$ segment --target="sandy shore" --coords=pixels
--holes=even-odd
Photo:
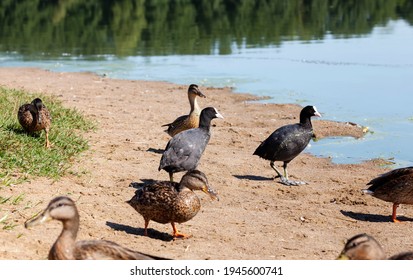
[[[44,208],[51,199],[58,195],[68,195],[76,201],[81,217],[79,239],[104,239],[111,240],[136,250],[175,259],[334,259],[340,252],[347,237],[364,232],[373,235],[381,242],[387,255],[413,249],[412,241],[405,237],[412,235],[413,208],[404,205],[398,210],[399,217],[409,221],[403,224],[393,224],[390,219],[392,205],[361,193],[367,182],[385,170],[374,161],[361,164],[343,165],[333,164],[329,159],[316,157],[304,152],[289,164],[291,178],[307,181],[308,185],[292,187],[282,185],[272,179],[274,173],[268,162],[252,154],[261,141],[281,125],[296,122],[301,107],[291,104],[265,104],[250,102],[257,98],[248,94],[235,94],[228,88],[199,87],[208,98],[200,100],[201,107],[212,106],[217,108],[226,119],[213,120],[212,137],[199,166],[200,170],[206,173],[211,184],[219,193],[220,201],[212,201],[202,193],[198,193],[203,207],[193,220],[177,226],[182,232],[192,234],[192,238],[172,241],[170,225],[150,222],[149,237],[143,236],[143,218],[124,202],[133,196],[134,189],[129,187],[129,182],[149,179],[168,180],[168,173],[157,170],[161,155],[156,151],[164,148],[169,138],[160,126],[189,111],[186,94],[187,86],[161,82],[118,80],[100,77],[89,73],[59,73],[27,68],[0,68],[0,86],[21,89],[56,96],[68,107],[75,107],[97,122],[99,129],[86,135],[92,147],[75,162],[69,174],[57,182],[44,178],[35,178],[21,185],[0,189],[0,196],[5,197],[24,193],[26,203],[33,205],[28,210],[21,206],[12,213],[16,227],[11,230],[0,230],[0,259],[45,259],[49,249],[61,230],[61,225],[56,221],[27,231],[23,225],[25,220]],[[321,119],[312,120],[318,138],[335,135],[363,136],[362,128],[347,124],[351,119],[339,123]]]

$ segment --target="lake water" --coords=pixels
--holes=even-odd
[[[374,158],[390,159],[400,166],[413,165],[413,151],[411,144],[413,129],[413,26],[413,1],[373,1],[382,5],[368,5],[371,1],[351,1],[353,6],[344,4],[333,6],[336,1],[312,1],[321,5],[318,9],[306,5],[307,1],[244,1],[251,3],[251,7],[231,7],[232,1],[219,1],[223,6],[215,7],[208,1],[187,1],[186,5],[174,3],[163,7],[145,4],[141,7],[134,1],[124,1],[118,5],[135,12],[129,21],[110,19],[93,27],[92,31],[65,27],[77,18],[81,25],[100,21],[81,17],[84,6],[75,1],[67,7],[53,6],[41,13],[31,30],[17,27],[20,37],[13,32],[13,20],[17,20],[19,13],[10,19],[0,17],[0,66],[34,66],[56,71],[90,71],[116,78],[170,81],[181,84],[197,83],[201,86],[231,86],[236,91],[271,97],[263,102],[309,104],[316,105],[324,119],[353,122],[369,127],[371,132],[361,139],[345,138],[324,139],[310,144],[307,151],[319,156],[329,156],[337,163],[354,163]],[[109,12],[104,8],[99,9],[91,4],[90,9],[109,18],[116,16],[116,5],[112,6]],[[41,19],[46,18],[49,12],[53,21],[46,24]],[[409,3],[402,10],[399,3]],[[303,5],[305,14],[297,13]],[[158,22],[166,16],[164,25]],[[91,2],[97,4],[105,2],[96,0]],[[31,1],[21,1],[30,5]],[[394,11],[404,11],[398,14]]]

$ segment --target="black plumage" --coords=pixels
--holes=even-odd
[[[162,169],[168,172],[170,177],[170,181],[173,182],[173,174],[182,171],[190,171],[196,169],[200,159],[210,139],[211,134],[210,131],[211,120],[215,118],[223,118],[221,114],[213,107],[207,107],[201,111],[199,127],[183,131],[177,134],[172,138],[169,141],[162,156],[158,170]]]
[[[295,124],[291,124],[283,126],[274,131],[270,136],[259,145],[253,154],[270,161],[270,166],[275,170],[277,174],[276,178],[281,177],[281,183],[288,185],[295,185],[304,184],[304,182],[292,181],[288,180],[287,164],[302,152],[307,146],[314,134],[311,121],[311,116],[317,116],[321,117],[315,106],[305,106],[300,113],[300,122]],[[274,165],[274,161],[283,161],[284,176],[279,172]]]

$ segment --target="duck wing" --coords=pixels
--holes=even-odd
[[[74,253],[75,259],[82,260],[162,260],[166,259],[139,252],[131,250],[111,241],[101,240],[92,240],[88,241],[80,241],[76,242],[76,247]]]

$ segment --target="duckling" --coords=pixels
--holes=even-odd
[[[387,259],[382,247],[376,239],[371,236],[367,234],[363,233],[354,236],[348,240],[345,246],[340,255],[337,259],[340,260],[382,260]],[[391,256],[388,260],[409,260],[413,259],[413,252],[404,252]]]
[[[74,202],[71,198],[62,196],[52,199],[45,210],[39,215],[25,222],[25,227],[29,228],[36,225],[53,219],[61,221],[63,225],[63,230],[49,251],[48,260],[76,260],[97,259],[101,260],[108,259],[115,260],[119,259],[126,260],[141,260],[164,259],[146,254],[130,250],[113,242],[104,240],[88,240],[76,241],[76,237],[79,229],[79,214]]]
[[[173,174],[182,171],[188,171],[196,169],[202,155],[210,139],[211,135],[210,128],[212,119],[217,118],[224,118],[215,107],[206,107],[201,112],[199,128],[194,128],[181,132],[170,139],[161,158],[158,171],[162,169],[169,173],[170,181],[173,182]]]
[[[205,98],[207,97],[201,92],[196,84],[191,84],[188,89],[188,98],[190,105],[190,113],[187,115],[180,116],[171,123],[166,124],[161,126],[168,126],[166,132],[172,137],[182,131],[193,128],[197,128],[199,125],[199,121],[201,110],[197,102],[197,96]]]
[[[288,180],[287,164],[302,152],[307,146],[311,139],[314,135],[311,120],[313,116],[321,117],[321,114],[317,110],[315,106],[305,106],[300,113],[300,122],[295,124],[291,124],[283,126],[277,129],[266,139],[258,146],[253,154],[270,161],[270,165],[275,171],[277,175],[275,178],[280,177],[281,183],[289,186],[292,185],[297,185],[306,184],[305,182]],[[282,175],[276,168],[274,164],[275,161],[282,161],[283,163],[284,174]]]
[[[399,205],[402,204],[413,204],[413,167],[406,167],[402,168],[398,168],[381,175],[378,177],[371,180],[367,185],[371,186],[367,189],[362,190],[364,193],[369,194],[377,198],[388,202],[392,202],[393,204],[392,218],[393,222],[400,222],[397,218],[396,212]]]
[[[216,192],[210,186],[204,173],[197,170],[193,170],[186,173],[181,179],[180,183],[165,181],[156,181],[152,183],[140,185],[133,196],[127,203],[143,216],[145,222],[144,227],[144,235],[148,236],[147,228],[151,220],[162,224],[171,223],[173,231],[173,238],[187,238],[191,236],[178,232],[175,223],[183,223],[192,219],[199,212],[201,205],[198,197],[193,191],[200,190],[209,195],[213,199],[219,200]]]
[[[49,132],[51,124],[51,117],[50,113],[40,98],[35,98],[31,103],[25,104],[21,106],[18,111],[18,118],[19,122],[26,132],[33,133],[44,129],[46,138],[45,147],[50,148],[49,136]]]

